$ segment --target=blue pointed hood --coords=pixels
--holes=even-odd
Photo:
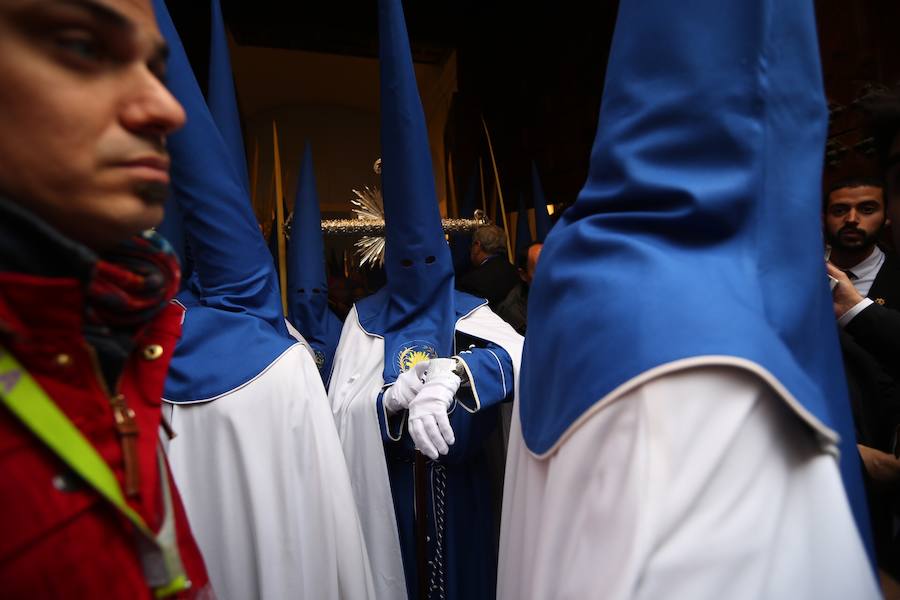
[[[452,352],[457,309],[455,302],[453,265],[443,230],[438,206],[425,118],[418,92],[401,0],[380,0],[378,12],[379,25],[382,188],[384,201],[386,250],[385,259],[386,286],[376,294],[356,304],[360,322],[364,330],[385,338],[384,380],[391,383],[408,365],[408,359],[414,351],[433,356],[449,356]]]
[[[207,102],[211,114],[221,134],[236,171],[245,190],[250,190],[243,136],[242,132],[227,38],[220,0],[211,0],[211,17],[209,67]]]
[[[470,255],[472,236],[471,232],[464,234],[457,234],[451,237],[451,251],[455,274],[458,278],[472,268]],[[458,206],[458,218],[468,219],[472,218],[476,209],[476,197],[478,182],[477,163],[473,168],[464,194]]]
[[[324,380],[328,379],[335,350],[341,333],[342,323],[328,306],[328,290],[321,225],[321,214],[317,195],[311,147],[307,142],[298,178],[290,237],[287,253],[288,271],[288,309],[290,321],[312,347],[316,355],[316,361]]]
[[[280,262],[278,250],[277,225],[277,219],[273,217],[270,221],[269,237],[266,239],[267,246],[276,274],[280,272]],[[278,281],[280,287],[280,280],[279,282]]]
[[[820,190],[827,115],[820,69],[813,1],[765,2],[750,0],[696,0],[687,4],[664,0],[622,0],[619,7],[588,178],[574,205],[564,213],[546,239],[529,298],[529,321],[520,380],[519,406],[523,436],[531,452],[549,453],[578,419],[618,387],[655,368],[681,368],[694,358],[741,365],[764,377],[796,410],[796,414],[827,440],[840,436],[843,481],[863,539],[871,539],[831,299],[825,276],[820,214]],[[636,302],[621,303],[609,299],[633,296],[640,289]]]
[[[181,402],[209,400],[234,389],[255,377],[292,345],[282,315],[276,275],[247,197],[221,136],[208,110],[181,43],[163,0],[154,0],[159,27],[171,49],[167,79],[169,88],[186,110],[188,121],[184,128],[169,138],[168,148],[172,159],[172,193],[181,211],[185,236],[194,264],[197,283],[177,296],[187,309],[181,338],[177,346],[164,391],[166,400]]]
[[[518,202],[518,213],[516,233],[515,256],[517,262],[520,254],[526,251],[529,246],[534,242],[530,227],[527,209],[525,205],[524,194],[520,192]]]
[[[176,200],[170,196],[166,203],[164,220],[154,229],[169,242],[178,258],[181,268],[181,288],[185,288],[191,275],[192,269],[187,253],[183,220],[180,208]]]
[[[536,236],[535,241],[542,243],[544,242],[552,226],[552,222],[547,211],[547,201],[543,191],[536,163],[532,160],[531,173],[533,196],[533,202],[535,213],[535,222]]]

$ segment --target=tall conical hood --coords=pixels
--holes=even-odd
[[[621,0],[588,177],[575,204],[560,218],[545,242],[529,299],[529,319],[518,398],[523,438],[535,454],[549,453],[587,410],[652,371],[656,375],[701,364],[732,365],[768,382],[799,419],[808,423],[809,442],[840,439],[843,481],[863,539],[871,539],[830,293],[826,282],[820,215],[820,191],[827,118],[812,1],[706,0],[681,3],[668,0]],[[614,299],[633,296],[640,289],[639,301],[622,303]]]
[[[515,246],[515,260],[517,261],[521,253],[525,252],[534,241],[532,236],[527,209],[525,205],[524,194],[520,192],[518,202],[518,211]],[[537,207],[534,209],[537,211]]]
[[[327,293],[327,281],[325,269],[321,216],[313,166],[312,149],[307,142],[299,173],[295,198],[291,234],[288,273],[293,287],[314,288]]]
[[[420,292],[448,288],[447,280],[452,274],[448,247],[445,239],[438,207],[426,122],[418,92],[401,0],[380,0],[379,8],[381,144],[383,169],[382,180],[386,226],[386,256],[385,265],[388,281],[394,295],[407,295],[410,284],[426,286]],[[420,268],[430,256],[427,269]],[[407,260],[414,262],[413,268],[406,265]]]
[[[455,274],[458,277],[472,268],[470,254],[472,237],[470,233],[461,234],[450,237],[451,251]],[[470,174],[467,186],[458,206],[458,218],[472,218],[477,207],[476,198],[478,183],[477,163]]]
[[[242,132],[227,38],[221,6],[219,0],[211,0],[211,17],[209,69],[207,103],[211,114],[222,136],[236,171],[245,190],[250,190],[244,141]]]
[[[456,314],[454,306],[454,276],[449,249],[443,231],[437,201],[425,118],[417,88],[407,32],[400,0],[380,0],[379,5],[379,45],[380,49],[382,181],[385,215],[385,268],[387,283],[383,291],[357,305],[361,325],[371,332],[375,329],[385,338],[385,379],[391,382],[407,364],[402,357],[411,357],[413,350],[425,354],[448,356],[452,351]]]
[[[165,215],[163,221],[154,229],[169,242],[178,258],[182,269],[182,283],[184,282],[185,276],[184,272],[186,260],[186,255],[185,251],[186,247],[185,236],[183,221],[180,209],[176,200],[170,197],[167,201],[165,207]]]
[[[156,227],[156,231],[168,241],[177,255],[181,268],[181,279],[180,288],[184,289],[187,285],[193,270],[193,266],[188,256],[183,220],[180,207],[174,198],[170,197],[167,201],[165,207],[165,215],[163,221]]]
[[[269,236],[266,241],[268,249],[276,274],[280,272],[280,264],[278,248],[277,218],[272,217],[269,222]]]
[[[536,163],[532,161],[532,167],[531,172],[533,196],[533,202],[535,214],[535,222],[536,236],[535,241],[543,243],[552,226],[552,222],[547,211],[547,201],[543,191]]]
[[[165,397],[173,401],[194,401],[213,398],[249,381],[264,369],[291,345],[282,315],[276,275],[247,197],[221,136],[209,112],[163,0],[153,0],[160,29],[171,49],[167,79],[169,88],[185,109],[188,120],[184,128],[170,137],[168,145],[172,160],[172,191],[182,213],[187,243],[193,259],[199,297],[179,296],[188,311],[166,384]]]
[[[341,323],[328,306],[328,291],[319,201],[317,195],[311,147],[307,142],[302,164],[299,172],[287,258],[288,264],[288,303],[289,319],[315,351],[317,365],[326,380],[330,372],[331,363],[341,331]]]

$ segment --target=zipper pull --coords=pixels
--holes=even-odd
[[[117,394],[111,401],[115,420],[122,447],[125,473],[125,494],[130,497],[134,497],[138,495],[140,487],[137,451],[137,440],[138,430],[133,409],[128,407],[122,394]]]

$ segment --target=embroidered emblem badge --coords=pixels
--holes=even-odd
[[[402,344],[400,350],[397,355],[397,360],[396,367],[400,373],[407,371],[420,362],[429,360],[437,356],[435,349],[430,343],[418,340],[414,340],[410,342]]]
[[[314,357],[314,361],[318,369],[320,370],[324,367],[325,363],[325,357],[324,353],[319,350],[314,349],[313,351]]]

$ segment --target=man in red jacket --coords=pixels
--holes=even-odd
[[[161,221],[169,177],[165,137],[184,123],[184,111],[163,85],[167,52],[148,0],[3,0],[0,4],[0,445],[0,592],[4,598],[92,598],[212,597],[205,571],[159,445],[160,397],[169,359],[180,331],[181,309],[168,302],[178,287],[179,268],[168,245],[153,233],[140,233]]]

